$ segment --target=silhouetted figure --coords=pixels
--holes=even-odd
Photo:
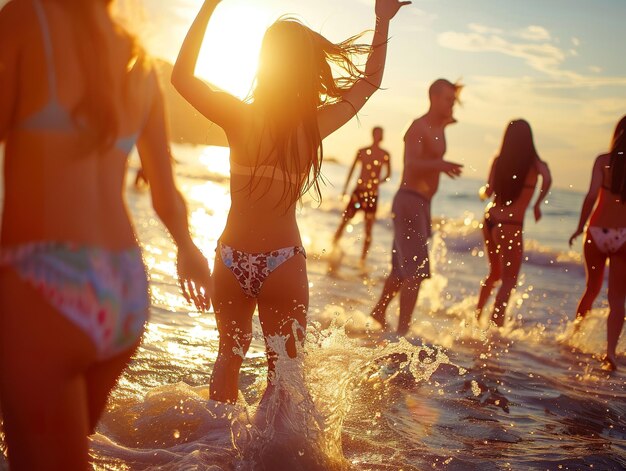
[[[612,370],[617,368],[617,360],[616,347],[624,324],[626,291],[626,115],[616,125],[609,153],[597,157],[593,168],[590,186],[582,206],[578,227],[569,240],[570,245],[583,231],[587,220],[589,220],[583,247],[586,276],[586,289],[578,305],[576,316],[577,328],[589,311],[602,286],[607,258],[609,262],[608,290],[609,314],[607,322],[607,351],[604,361],[603,369]]]
[[[187,100],[210,120],[224,129],[230,143],[231,205],[226,225],[218,243],[214,277],[215,289],[214,302],[220,344],[210,383],[210,398],[217,401],[235,403],[238,396],[239,370],[252,338],[252,316],[257,307],[267,347],[269,391],[272,387],[278,352],[272,343],[283,338],[287,356],[294,358],[306,324],[309,296],[305,254],[295,216],[296,203],[311,187],[319,194],[319,177],[322,160],[322,140],[350,120],[380,86],[385,63],[389,22],[406,2],[394,0],[376,0],[377,23],[371,46],[355,44],[356,37],[334,44],[294,19],[282,18],[269,27],[262,42],[259,66],[251,103],[244,102],[227,93],[213,89],[193,74],[209,20],[220,1],[208,0],[203,5],[186,37],[173,70],[172,83]],[[361,72],[349,57],[356,53],[368,53],[365,70]],[[346,72],[343,77],[333,77],[331,64]],[[205,47],[219,47],[218,43]],[[216,68],[229,64],[215,64]]]
[[[498,327],[504,324],[507,304],[516,285],[523,257],[523,231],[524,217],[533,195],[538,181],[538,175],[542,178],[541,190],[534,204],[534,215],[537,222],[541,219],[541,205],[548,193],[552,180],[548,165],[540,159],[535,149],[531,128],[525,120],[510,121],[505,132],[501,149],[497,157],[493,160],[484,192],[485,197],[493,197],[493,201],[488,204],[482,228],[490,270],[488,276],[482,281],[476,313],[479,318],[496,282],[502,280],[496,296],[491,319]]]
[[[372,313],[372,317],[385,329],[387,328],[386,317],[386,309],[391,300],[400,292],[400,313],[397,331],[398,335],[405,335],[409,329],[413,311],[417,301],[420,286],[423,280],[430,277],[430,268],[428,254],[428,240],[431,235],[431,217],[430,212],[431,200],[438,188],[441,172],[454,179],[461,175],[462,165],[442,160],[446,150],[444,128],[455,121],[453,111],[461,86],[439,78],[429,88],[430,107],[427,113],[413,122],[405,134],[404,168],[400,187],[394,198],[392,208],[394,228],[394,238],[392,252],[392,270],[385,282],[381,296]]]
[[[363,211],[365,220],[365,238],[360,262],[365,262],[372,239],[372,229],[375,221],[379,194],[379,185],[391,177],[390,154],[379,146],[383,138],[383,128],[375,127],[372,132],[373,142],[371,146],[359,150],[353,163],[347,178],[346,183],[342,192],[342,196],[346,195],[347,189],[357,164],[361,166],[360,173],[357,183],[344,212],[342,221],[334,236],[333,245],[338,243],[345,227],[359,210]],[[381,172],[384,167],[386,171],[385,177],[381,178]]]
[[[198,309],[207,309],[211,283],[208,263],[190,238],[185,204],[173,181],[162,94],[152,65],[134,38],[115,22],[108,8],[111,2],[98,0],[69,1],[20,0],[8,2],[0,12],[0,141],[5,142],[4,197],[0,241],[0,397],[10,470],[88,470],[88,435],[94,432],[110,393],[139,344],[149,312],[148,282],[138,242],[122,194],[128,155],[135,143],[152,188],[153,206],[178,246],[177,267],[184,296],[195,301]]]

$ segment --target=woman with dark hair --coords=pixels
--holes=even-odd
[[[107,398],[140,342],[150,303],[145,268],[123,196],[128,152],[136,144],[152,190],[153,206],[178,245],[178,269],[185,296],[194,299],[199,310],[208,308],[206,296],[210,296],[210,272],[206,260],[192,242],[188,229],[186,208],[173,180],[162,98],[154,70],[136,41],[112,18],[107,0],[19,0],[8,2],[0,12],[0,143],[5,143],[4,198],[0,246],[0,398],[9,462],[12,470],[84,470],[88,468],[88,434],[93,433],[106,404]]]
[[[589,311],[602,286],[606,261],[609,260],[608,297],[610,311],[607,322],[607,352],[604,358],[603,369],[612,370],[617,368],[616,346],[624,323],[626,292],[626,131],[626,115],[616,125],[609,153],[598,156],[594,164],[590,186],[582,206],[578,227],[569,240],[570,245],[584,230],[585,224],[589,221],[583,246],[586,275],[586,289],[578,305],[576,315],[576,329],[579,325]]]
[[[516,120],[509,123],[504,136],[500,153],[493,161],[484,193],[486,197],[494,197],[487,207],[483,224],[483,232],[490,268],[488,276],[482,281],[476,314],[479,319],[496,282],[502,280],[496,296],[491,319],[498,326],[503,326],[505,319],[506,307],[512,292],[516,286],[523,255],[523,231],[524,217],[533,195],[538,181],[538,176],[542,177],[542,186],[534,205],[535,220],[539,221],[541,217],[541,205],[549,190],[551,183],[551,175],[547,164],[540,159],[536,151],[530,126],[525,120]]]
[[[381,84],[386,54],[389,23],[402,6],[411,3],[394,0],[377,0],[375,8],[377,22],[371,47],[357,44],[358,35],[336,45],[294,19],[281,18],[268,28],[263,39],[256,82],[250,103],[245,103],[226,93],[214,90],[193,75],[198,55],[209,20],[220,0],[207,0],[203,5],[183,44],[172,75],[172,83],[194,107],[225,130],[230,144],[231,186],[231,206],[226,225],[218,244],[214,279],[215,293],[213,299],[219,333],[219,350],[210,381],[210,398],[219,402],[235,403],[238,396],[238,373],[252,337],[252,316],[257,306],[266,344],[270,387],[278,354],[268,341],[272,336],[284,339],[288,356],[294,358],[306,324],[309,295],[305,256],[295,215],[297,201],[312,187],[319,197],[319,181],[322,158],[322,140],[349,121]],[[364,72],[353,62],[353,54],[369,54]],[[341,77],[333,77],[332,66],[344,73]]]

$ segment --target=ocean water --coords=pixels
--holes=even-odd
[[[433,205],[435,234],[431,244],[433,278],[423,283],[410,334],[402,339],[380,335],[367,320],[390,267],[391,233],[389,211],[397,180],[383,185],[371,252],[365,267],[359,265],[363,226],[359,215],[341,239],[341,251],[331,253],[331,240],[345,204],[338,198],[348,168],[334,163],[324,163],[323,202],[306,201],[299,210],[299,224],[307,252],[311,299],[306,344],[297,359],[279,362],[274,392],[262,409],[257,406],[267,383],[264,347],[259,324],[255,319],[255,339],[242,367],[239,404],[228,408],[208,402],[208,381],[217,352],[218,336],[213,313],[199,314],[180,297],[175,278],[175,248],[152,210],[148,191],[132,189],[133,157],[127,195],[151,278],[152,316],[142,345],[116,388],[96,434],[90,439],[94,468],[100,470],[492,470],[618,470],[626,468],[626,366],[611,374],[602,371],[597,357],[605,352],[607,306],[605,290],[577,334],[573,334],[572,319],[585,282],[579,247],[570,250],[566,241],[576,226],[583,194],[553,189],[539,225],[528,215],[525,231],[527,260],[509,309],[511,321],[499,332],[473,320],[480,279],[488,272],[479,227],[483,206],[476,194],[482,182],[465,178],[453,181],[444,178]],[[175,145],[178,182],[188,201],[194,238],[213,265],[215,244],[223,227],[229,202],[227,149]],[[397,305],[394,301],[387,312],[393,326],[397,321]],[[625,335],[618,344],[619,361],[624,365]]]

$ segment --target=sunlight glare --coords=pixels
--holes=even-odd
[[[210,146],[206,146],[202,151],[198,158],[200,163],[213,173],[226,177],[228,177],[230,173],[230,150],[228,147]]]
[[[220,4],[210,21],[196,69],[198,75],[213,84],[231,93],[240,98],[244,98],[249,94],[256,71],[258,62],[258,57],[262,39],[266,29],[272,23],[273,19],[269,10],[249,0],[234,0]]]

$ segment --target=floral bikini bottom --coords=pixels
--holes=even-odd
[[[142,337],[149,310],[148,282],[140,250],[136,248],[119,251],[110,251],[102,248],[53,242],[36,242],[0,250],[0,266],[9,266],[25,281],[34,287],[50,305],[88,335],[96,347],[100,360],[108,359],[130,348]]]
[[[594,226],[588,227],[588,231],[597,247],[601,252],[608,255],[617,252],[626,242],[626,228],[606,228]]]
[[[268,252],[258,253],[249,253],[237,250],[224,244],[220,241],[217,248],[224,265],[229,268],[236,278],[245,294],[249,297],[254,298],[258,297],[264,282],[271,273],[282,264],[299,253],[306,257],[305,249],[301,246],[286,247]]]

